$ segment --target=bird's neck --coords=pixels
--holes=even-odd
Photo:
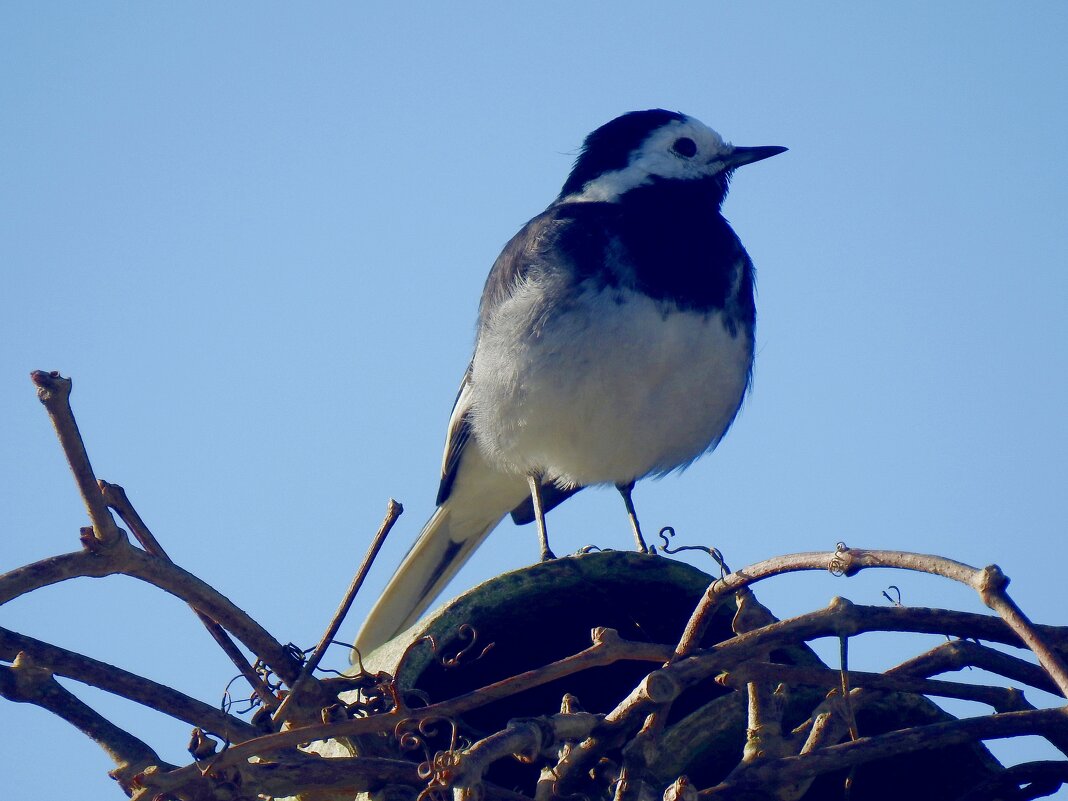
[[[726,180],[687,183],[667,182],[639,187],[627,193],[620,201],[622,242],[633,268],[636,287],[650,296],[676,303],[679,307],[699,311],[725,310],[738,317],[737,323],[751,326],[753,315],[753,286],[752,265],[738,238],[719,211],[726,189]]]

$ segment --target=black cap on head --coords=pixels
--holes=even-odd
[[[686,120],[686,114],[660,109],[630,112],[614,119],[598,128],[587,136],[570,174],[561,191],[560,197],[579,192],[586,183],[603,174],[622,169],[627,166],[632,152],[640,146],[652,132],[669,122]]]

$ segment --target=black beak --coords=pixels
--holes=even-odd
[[[788,148],[779,146],[763,146],[749,147],[735,146],[731,152],[723,157],[723,161],[727,169],[732,169],[774,156],[787,151]]]

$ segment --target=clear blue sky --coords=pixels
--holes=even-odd
[[[27,373],[40,367],[74,377],[74,406],[99,476],[123,485],[176,561],[219,585],[284,641],[315,643],[392,495],[408,507],[341,636],[345,640],[432,508],[445,421],[470,350],[480,285],[502,243],[556,194],[585,133],[623,111],[659,106],[691,113],[740,145],[786,144],[790,153],[739,172],[725,209],[758,266],[758,358],[754,391],[724,445],[683,475],[640,485],[635,499],[648,529],[672,523],[685,541],[718,544],[734,567],[783,552],[849,545],[926,551],[1005,568],[1021,605],[1041,621],[1065,624],[1068,294],[1068,7],[1062,3],[656,3],[427,4],[402,13],[387,4],[197,4],[5,3],[0,12],[0,511],[2,569],[74,548],[85,514]],[[134,580],[75,581],[5,606],[1,624],[122,665],[215,701],[232,671],[187,610]],[[0,740],[7,796],[118,798],[98,749],[38,709],[4,704]],[[904,574],[840,580],[814,574],[769,585],[761,596],[781,615],[820,607],[836,594],[875,604],[887,583],[901,586],[906,604],[978,607],[968,591]],[[557,552],[587,544],[629,548],[628,524],[614,492],[585,492],[550,517]],[[457,578],[453,591],[537,558],[534,532],[505,525]],[[185,727],[83,694],[173,760],[184,762]],[[857,643],[856,668],[908,657]]]

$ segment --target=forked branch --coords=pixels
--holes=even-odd
[[[56,429],[92,523],[83,536],[83,549],[21,567],[0,577],[0,603],[70,578],[125,574],[152,584],[188,603],[255,689],[262,706],[256,725],[127,671],[0,628],[0,691],[9,700],[36,704],[64,718],[101,744],[116,764],[113,774],[134,798],[214,799],[307,794],[332,800],[364,793],[437,801],[450,793],[456,801],[551,801],[573,795],[631,801],[662,795],[668,801],[742,797],[749,793],[798,798],[816,776],[899,755],[998,738],[1040,734],[1068,753],[1067,708],[1035,709],[1019,689],[932,678],[942,672],[975,666],[1038,689],[1068,697],[1068,629],[1033,625],[1006,592],[1008,580],[996,565],[980,569],[940,556],[848,548],[779,556],[731,573],[713,548],[723,573],[709,584],[676,643],[627,642],[614,629],[593,628],[590,646],[555,661],[413,709],[417,688],[403,687],[389,673],[354,673],[346,678],[321,680],[314,675],[401,508],[394,500],[334,616],[305,661],[293,646],[285,646],[218,590],[173,563],[118,485],[97,482],[70,407],[70,380],[38,370],[32,379]],[[779,621],[751,594],[751,585],[785,573],[824,569],[846,577],[868,568],[897,568],[939,575],[971,586],[999,617],[921,608],[857,606],[839,597],[824,609]],[[513,720],[493,731],[467,725],[464,717],[548,684],[623,662],[648,664],[645,674],[603,714],[584,713],[568,695],[561,711]],[[151,747],[96,713],[57,683],[55,676],[71,678],[128,698],[194,725],[193,762],[178,769],[161,761]],[[734,743],[723,781],[700,792],[684,775],[665,775],[670,748],[685,748],[695,720],[712,713],[728,728],[736,713],[739,726],[747,715],[749,732]],[[988,704],[997,714],[915,725],[866,736],[855,714],[891,693],[956,698]],[[845,658],[850,639],[871,632],[913,632],[959,637],[881,673],[850,670]],[[1006,770],[986,782],[987,792],[1008,795],[1026,781],[1051,792],[1068,778],[1065,762],[1042,762]],[[446,721],[454,734],[449,745],[419,765],[405,757],[402,742],[434,721]],[[805,660],[781,665],[774,655],[826,636],[843,643],[838,670]],[[506,789],[492,782],[498,764],[513,757],[536,764],[541,773],[527,793]],[[710,647],[700,647],[713,615],[729,597],[737,602],[733,636]],[[325,759],[303,752],[308,743],[329,740],[361,746],[372,741],[383,753]],[[683,693],[711,693],[707,704],[681,723],[668,726],[670,708]],[[800,692],[810,719],[790,732],[782,730],[786,704]],[[230,633],[285,683],[279,686],[262,678],[226,632]],[[1030,649],[1039,665],[969,640],[981,640]],[[143,547],[133,546],[108,509],[115,510]],[[409,644],[409,655],[429,638]]]

